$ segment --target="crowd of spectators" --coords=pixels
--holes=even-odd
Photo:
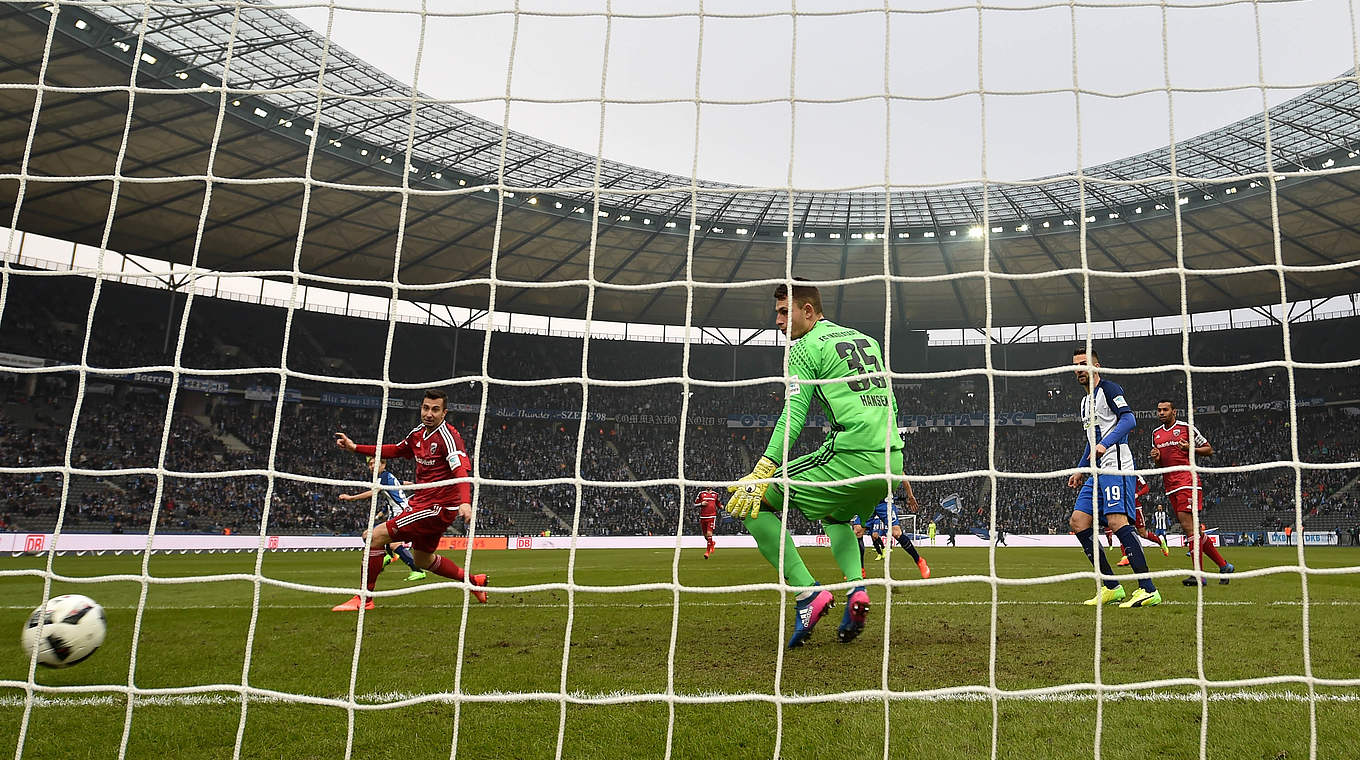
[[[664,534],[698,529],[690,503],[699,487],[678,481],[716,482],[738,478],[763,451],[767,429],[727,427],[728,415],[778,413],[783,397],[781,348],[696,346],[686,358],[677,345],[591,341],[586,382],[581,379],[581,340],[494,332],[483,377],[483,333],[400,325],[388,360],[383,323],[296,312],[287,367],[333,380],[289,377],[287,386],[310,401],[245,400],[239,390],[251,384],[277,389],[279,373],[251,371],[280,365],[284,317],[279,309],[198,298],[183,342],[182,367],[235,370],[232,395],[181,392],[175,411],[167,416],[168,389],[106,374],[87,374],[69,461],[74,469],[104,471],[143,468],[183,473],[273,471],[220,477],[164,476],[146,472],[73,475],[65,513],[68,529],[144,530],[159,498],[159,530],[258,532],[267,504],[271,532],[358,532],[368,505],[338,501],[342,481],[368,481],[362,461],[330,447],[330,432],[344,429],[357,440],[376,439],[379,411],[322,405],[314,399],[326,391],[376,395],[381,388],[361,379],[383,377],[402,383],[443,382],[478,469],[479,532],[511,534],[572,529],[593,535]],[[966,508],[957,520],[963,528],[986,523],[994,490],[1000,524],[1018,534],[1064,531],[1071,498],[1063,476],[1023,477],[1072,467],[1082,438],[1075,423],[997,428],[992,452],[986,427],[925,428],[908,433],[906,461],[925,519],[937,517],[941,498],[956,492]],[[1298,409],[1298,470],[1287,464],[1205,476],[1210,513],[1273,528],[1293,522],[1296,474],[1305,518],[1342,526],[1360,516],[1360,498],[1348,486],[1360,472],[1360,427],[1342,405]],[[1360,399],[1360,373],[1352,366],[1317,371],[1268,366],[1241,372],[1196,371],[1191,377],[1198,423],[1219,452],[1206,466],[1237,467],[1294,459],[1289,412],[1283,407],[1208,413],[1223,404],[1267,404],[1293,398]],[[0,320],[0,350],[69,363],[81,362],[91,285],[84,278],[29,277],[12,289]],[[893,383],[903,414],[985,413],[989,409],[1070,415],[1080,390],[1068,371],[1041,376],[964,375]],[[69,372],[0,378],[0,441],[9,467],[63,467],[78,375]],[[109,283],[100,288],[86,362],[93,367],[134,367],[169,363],[176,345],[183,303],[161,290],[155,310],[137,306],[140,289]],[[1180,363],[1180,339],[1146,338],[1102,345],[1102,358],[1140,410],[1167,396],[1186,408],[1185,372],[1120,373],[1117,367]],[[64,488],[60,471],[1,474],[0,523],[16,531],[54,521]],[[1194,336],[1191,361],[1206,366],[1278,360],[1281,349],[1269,336],[1226,332]],[[1336,326],[1294,328],[1294,360],[1314,362],[1337,358]],[[1011,347],[1014,368],[1065,367],[1070,346]],[[965,369],[981,347],[931,350],[927,369]],[[589,412],[588,419],[510,419],[502,409]],[[383,439],[398,440],[416,421],[408,410],[390,410]],[[807,428],[791,451],[796,457],[820,444],[822,430]],[[1156,422],[1144,417],[1133,437],[1141,458]],[[393,462],[394,473],[410,480],[409,463]],[[818,528],[793,514],[794,531]],[[414,399],[420,390],[397,388],[391,394]],[[718,532],[741,530],[735,522],[723,521]],[[679,469],[683,415],[684,471]],[[1360,329],[1345,320],[1343,334]]]

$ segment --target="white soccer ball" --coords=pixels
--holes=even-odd
[[[79,663],[94,653],[104,641],[107,627],[103,608],[88,596],[70,594],[52,597],[46,605],[35,610],[29,617],[21,634],[21,646],[30,657],[37,648],[38,664],[55,668],[66,667]]]

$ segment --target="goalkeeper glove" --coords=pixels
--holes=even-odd
[[[741,479],[735,484],[728,487],[728,491],[734,494],[726,505],[726,510],[733,516],[739,518],[749,517],[753,519],[758,517],[763,496],[769,484],[746,482],[767,479],[773,476],[777,466],[772,460],[762,456],[751,473]]]

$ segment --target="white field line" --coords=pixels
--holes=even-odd
[[[240,705],[240,696],[235,694],[182,694],[141,696],[134,697],[136,706],[212,706]],[[1252,689],[1210,691],[1209,702],[1245,703],[1287,702],[1308,703],[1311,697],[1306,693]],[[1159,703],[1175,702],[1198,703],[1204,698],[1199,691],[1123,691],[1109,687],[1103,694],[1104,701],[1121,701]],[[35,695],[34,704],[38,707],[71,707],[122,706],[126,705],[126,695],[101,694],[74,697]],[[446,693],[422,695],[399,692],[356,694],[356,704],[373,706],[413,700],[447,702],[459,701],[455,695]],[[1046,694],[998,695],[1004,701],[1043,703],[1081,703],[1094,701],[1097,697],[1087,690]],[[983,703],[990,701],[990,695],[979,693],[927,694],[893,695],[893,701]],[[1318,693],[1311,698],[1318,702],[1339,703],[1360,703],[1359,693]],[[251,695],[250,704],[286,704],[297,702],[284,696]],[[602,694],[569,692],[569,698],[583,700],[610,699],[628,695],[621,692]],[[25,701],[22,695],[0,696],[0,708],[21,707]],[[701,698],[738,699],[741,695],[701,691],[690,696]],[[512,702],[517,695],[501,692],[486,692],[468,696],[481,701],[489,697],[505,697]],[[861,698],[841,701],[880,702],[882,695],[865,695]],[[786,694],[791,699],[815,695]]]
[[[981,600],[898,600],[893,600],[893,606],[908,607],[956,606],[983,607],[991,606],[993,602]],[[1232,601],[1203,601],[1205,607],[1299,607],[1302,602],[1290,600],[1264,601],[1236,600]],[[673,609],[673,603],[629,602],[587,603],[577,602],[575,608],[656,608]],[[204,610],[246,608],[246,605],[193,604],[148,604],[145,608],[153,610]],[[1003,600],[997,602],[997,606],[1085,606],[1083,602],[1060,600]],[[496,602],[494,593],[490,598],[494,601],[486,608],[567,608],[567,603]],[[762,607],[766,602],[741,601],[723,602],[683,602],[684,607]],[[287,603],[260,603],[261,609],[315,609],[329,605],[321,602],[315,604]],[[382,604],[380,599],[379,606],[410,608],[460,608],[462,604],[446,603],[404,603]],[[1360,606],[1360,600],[1310,601],[1310,607],[1343,607]],[[1196,601],[1163,601],[1160,606],[1176,606],[1195,607]],[[34,605],[14,604],[0,604],[0,609],[32,609]],[[104,609],[136,609],[135,605],[106,605]]]

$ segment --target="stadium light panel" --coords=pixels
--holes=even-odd
[[[1065,219],[1064,221],[1063,219],[1063,225],[1066,226],[1074,226],[1075,222],[1074,221],[1069,219]]]
[[[598,211],[596,216],[603,218],[608,218],[610,214],[606,211]]]
[[[862,239],[863,235],[860,233],[852,233],[851,238],[854,239]]]
[[[1092,223],[1096,222],[1097,218],[1096,216],[1092,215],[1086,217],[1086,222],[1088,223]]]
[[[1230,187],[1225,190],[1225,194],[1236,194],[1238,191],[1238,189],[1234,187]]]
[[[239,99],[237,100],[233,100],[232,103],[233,106],[238,107],[241,105],[241,101]]]
[[[933,231],[927,231],[923,233],[923,237],[928,238],[934,238],[937,234]]]
[[[1021,224],[1015,228],[1015,232],[1025,232],[1029,231],[1029,224]]]
[[[176,73],[176,77],[181,80],[187,80],[188,76],[187,72],[180,71]]]
[[[514,192],[506,191],[504,195],[508,198],[512,198],[516,197],[515,193]]]
[[[968,228],[967,233],[970,238],[980,238],[983,234],[983,229],[979,226],[975,226]],[[956,234],[952,230],[951,235]]]
[[[434,172],[432,176],[436,179],[442,179],[442,173],[440,172]]]
[[[723,234],[725,229],[721,228],[715,227],[711,229],[712,232],[718,234]]]
[[[158,59],[154,56],[144,52],[141,56],[141,60],[146,63],[150,65],[154,65],[158,63]]]
[[[792,232],[788,230],[784,230],[782,233],[783,237],[792,237]]]
[[[1140,205],[1140,207],[1136,207],[1134,211],[1135,214],[1139,214],[1143,213],[1143,209]]]
[[[466,184],[466,180],[462,179],[460,179],[457,183],[461,186],[465,186]],[[561,204],[558,204],[559,209],[561,206]]]
[[[1109,220],[1110,219],[1117,219],[1119,218],[1119,214],[1114,212],[1110,212],[1108,215]]]
[[[256,107],[254,110],[254,114],[260,118],[264,118],[268,116],[268,112],[263,109]]]
[[[804,239],[813,238],[817,237],[815,232],[804,232],[803,235]]]
[[[538,201],[537,197],[532,197],[528,199],[528,203],[531,205],[537,205]]]
[[[631,215],[622,215],[618,218],[622,221],[631,221],[632,218]]]
[[[1050,226],[1050,222],[1046,221],[1044,222],[1043,222],[1041,226],[1046,229],[1051,227]]]
[[[1181,197],[1177,200],[1178,205],[1186,205],[1189,201],[1189,197]]]
[[[114,41],[114,46],[125,52],[130,51],[130,45],[124,42],[120,41]]]
[[[309,137],[313,136],[314,134],[313,130],[310,128],[306,128],[304,131],[305,135]]]
[[[1335,164],[1335,160],[1328,158],[1322,165],[1323,168],[1332,168]]]
[[[992,233],[1000,233],[1004,232],[1004,228],[999,226],[996,226],[991,228]]]
[[[829,236],[830,239],[839,239],[841,238],[841,234],[839,233],[830,233]],[[856,235],[852,237],[858,237],[858,235]]]
[[[1207,194],[1203,195],[1203,200],[1207,201],[1212,200],[1212,196]]]
[[[870,233],[866,232],[863,239],[872,241],[876,238],[875,233]]]
[[[88,28],[88,24],[82,19],[77,19],[74,24],[77,29],[84,30]]]
[[[909,233],[905,232],[899,232],[898,234],[898,238],[901,239],[905,239],[909,237]]]
[[[735,232],[739,235],[744,235],[748,234],[748,228],[738,228]]]
[[[643,223],[645,225],[651,225],[653,221],[649,218],[644,218]]]
[[[1357,153],[1353,151],[1349,152],[1348,151],[1347,157],[1353,159],[1357,157]]]
[[[956,236],[957,234],[957,230],[950,230],[949,233],[950,236]]]

